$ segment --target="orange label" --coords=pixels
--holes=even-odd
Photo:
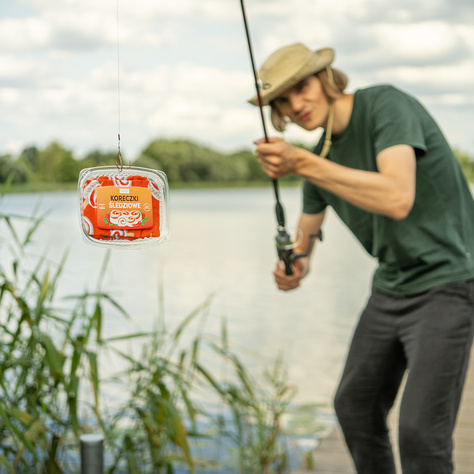
[[[148,229],[153,227],[153,214],[152,197],[150,189],[142,187],[125,187],[103,186],[96,189],[98,227],[102,229]]]

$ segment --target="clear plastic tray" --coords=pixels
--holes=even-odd
[[[137,248],[162,244],[170,239],[170,230],[169,186],[166,174],[161,171],[137,167],[131,167],[120,169],[115,166],[106,166],[83,169],[80,173],[78,183],[79,217],[83,238],[88,243],[103,246],[111,246],[119,248]]]

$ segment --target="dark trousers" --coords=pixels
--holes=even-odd
[[[374,290],[356,328],[341,381],[335,399],[335,409],[348,446],[359,474],[396,474],[386,420],[388,413],[394,402],[404,374],[407,369],[407,378],[400,409],[399,424],[399,446],[403,474],[449,474],[453,472],[452,455],[452,436],[468,363],[474,328],[474,281],[444,285],[420,295],[400,298],[391,297]]]

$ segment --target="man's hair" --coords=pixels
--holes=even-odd
[[[347,86],[348,82],[348,77],[342,72],[336,69],[328,68],[324,69],[315,75],[321,80],[324,91],[330,100],[334,100],[340,98],[343,94]],[[332,79],[329,75],[327,69],[330,69],[332,77]]]
[[[341,98],[348,84],[348,77],[342,72],[336,69],[328,67],[314,75],[319,78],[324,92],[330,101]],[[282,132],[285,130],[289,120],[281,114],[276,105],[274,100],[270,102],[271,110],[271,120],[273,125],[276,130]],[[327,72],[329,68],[330,73]]]

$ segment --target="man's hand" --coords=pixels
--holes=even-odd
[[[307,257],[303,257],[294,261],[293,270],[293,275],[286,275],[285,270],[285,266],[283,262],[279,261],[274,272],[275,283],[276,282],[279,289],[283,291],[287,291],[292,290],[300,286],[300,281],[305,277],[309,270],[309,260]]]
[[[277,179],[290,173],[294,172],[298,148],[278,137],[271,137],[267,143],[263,138],[254,142],[256,148],[255,153],[264,172],[272,179]]]

